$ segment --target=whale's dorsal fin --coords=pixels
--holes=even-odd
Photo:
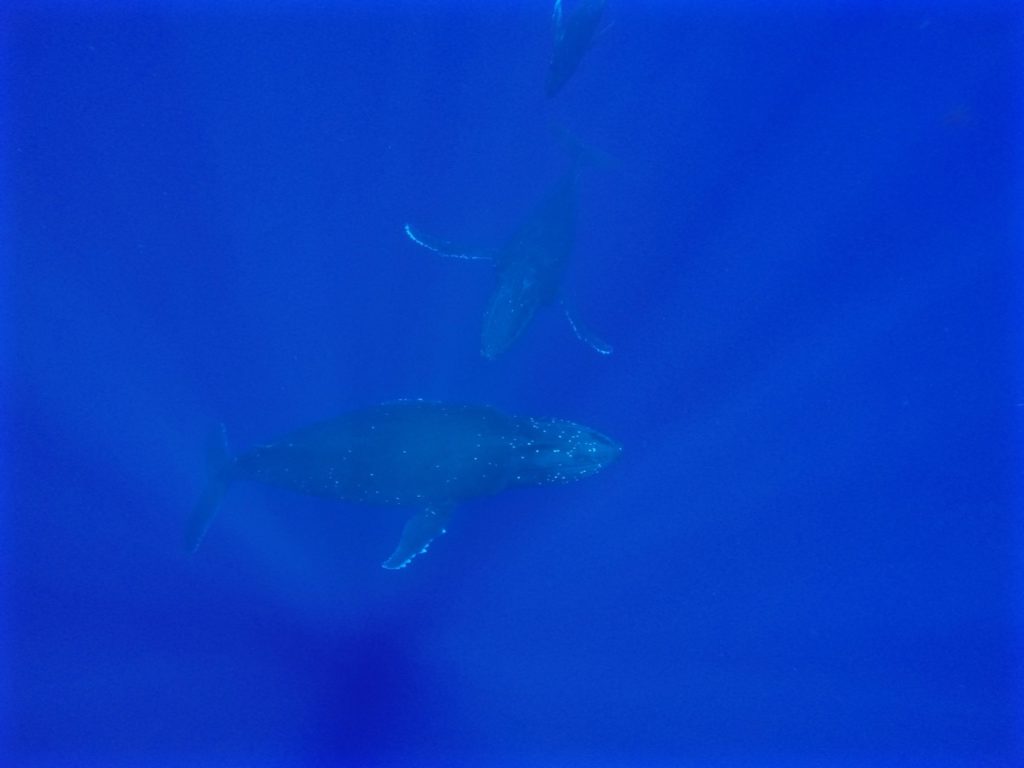
[[[415,556],[426,552],[433,539],[445,532],[445,527],[450,516],[452,507],[444,505],[430,507],[416,514],[407,521],[396,549],[382,565],[386,569],[401,569],[408,565]]]

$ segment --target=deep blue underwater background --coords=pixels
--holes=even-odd
[[[738,3],[609,1],[602,32],[565,91],[547,100],[542,89],[551,46],[550,2],[364,2],[360,4],[8,3],[0,14],[2,73],[4,434],[2,765],[1021,765],[1021,531],[1015,434],[1021,422],[1019,268],[1021,15],[1013,4]],[[185,521],[205,482],[204,442],[219,421],[240,450],[312,421],[399,396],[491,404],[512,413],[568,417],[609,433],[625,446],[620,462],[580,484],[517,491],[464,505],[446,535],[404,571],[381,570],[408,512],[335,504],[252,484],[232,487],[204,546],[192,557],[181,548]],[[606,358],[581,345],[556,307],[543,310],[508,354],[491,363],[479,357],[480,320],[495,278],[490,265],[441,259],[406,240],[403,223],[470,241],[501,242],[566,168],[565,128],[603,158],[580,171],[576,252],[566,283],[587,323],[616,347]]]

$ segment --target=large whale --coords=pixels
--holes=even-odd
[[[566,14],[563,8],[562,0],[555,0],[553,11],[554,45],[546,80],[546,96],[551,97],[558,93],[576,70],[581,60],[590,48],[597,30],[605,4],[605,0],[580,0],[573,11]]]
[[[613,349],[584,326],[562,288],[563,277],[575,238],[576,186],[583,150],[575,146],[572,161],[568,169],[502,247],[463,247],[423,233],[406,224],[405,233],[415,243],[443,256],[465,259],[494,261],[497,272],[497,285],[492,294],[485,314],[481,339],[481,352],[484,357],[493,360],[507,349],[521,334],[539,308],[560,299],[567,319],[578,338],[602,354],[610,354]]]
[[[589,427],[558,419],[509,416],[489,407],[406,400],[379,405],[308,426],[236,457],[229,457],[221,429],[211,449],[212,474],[189,523],[186,544],[195,552],[214,518],[223,492],[236,480],[254,480],[321,497],[357,503],[418,508],[406,524],[395,551],[381,564],[388,569],[403,568],[445,530],[453,507],[463,500],[495,494],[509,488],[572,482],[599,472],[620,454],[619,444]]]

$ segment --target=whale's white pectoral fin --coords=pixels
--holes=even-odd
[[[382,565],[385,569],[402,569],[416,556],[426,552],[433,539],[444,533],[451,511],[451,506],[428,508],[410,518],[405,525],[399,542],[395,550]]]
[[[609,355],[613,352],[613,347],[584,326],[579,319],[574,309],[572,309],[567,301],[563,301],[563,308],[567,319],[576,336],[583,342],[602,355]]]
[[[488,249],[461,247],[450,242],[429,236],[413,229],[410,225],[406,223],[404,230],[408,238],[418,245],[445,257],[469,260],[488,260],[494,258],[494,252]]]

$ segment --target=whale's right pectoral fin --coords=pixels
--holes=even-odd
[[[563,300],[563,308],[566,317],[573,331],[580,341],[589,346],[595,351],[603,355],[610,355],[613,351],[613,347],[608,343],[598,336],[581,321],[573,305],[567,300]]]
[[[408,565],[415,556],[426,552],[433,539],[444,533],[451,511],[451,506],[434,506],[426,509],[410,518],[405,525],[399,543],[395,550],[382,565],[385,569],[401,569]]]
[[[404,230],[408,238],[418,245],[445,257],[456,258],[467,260],[489,260],[495,258],[496,252],[492,249],[460,245],[428,235],[413,229],[409,224],[405,224]]]

